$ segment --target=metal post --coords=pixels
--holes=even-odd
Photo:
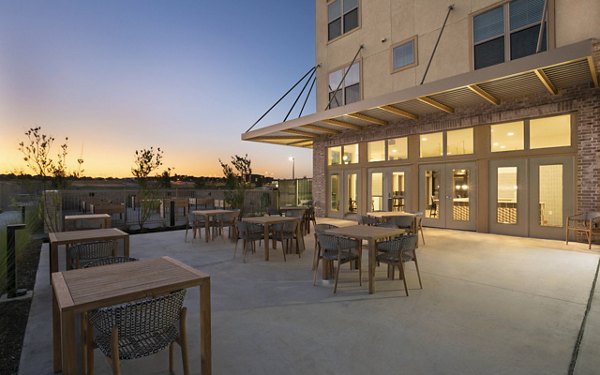
[[[175,226],[175,202],[176,201],[172,200],[170,202],[170,225],[171,227]]]
[[[21,296],[27,293],[25,290],[17,290],[16,283],[16,239],[15,230],[23,229],[27,226],[24,224],[15,224],[13,225],[7,225],[7,261],[6,265],[7,271],[6,275],[7,295],[8,298],[13,298]]]
[[[420,83],[422,86],[425,80],[432,61],[436,51],[443,32],[445,28],[447,21],[451,11],[454,9],[454,4],[453,4],[448,7],[448,11],[441,29],[429,60],[427,65],[422,79]]]

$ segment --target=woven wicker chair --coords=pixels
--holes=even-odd
[[[381,242],[377,244],[377,249],[380,253],[376,257],[377,261],[398,267],[400,273],[400,277],[403,281],[406,294],[409,295],[406,280],[403,263],[414,261],[415,263],[417,273],[420,287],[422,290],[422,285],[416,253],[417,235],[412,234],[399,237],[386,241]]]
[[[569,216],[566,221],[566,245],[569,241],[569,232],[575,232],[576,235],[583,233],[588,243],[588,248],[591,249],[593,234],[600,232],[600,212],[589,211],[589,212],[582,213],[575,215]]]
[[[105,257],[107,258],[102,258],[86,263],[83,268],[88,268],[108,265],[135,261],[139,260],[137,258],[125,257]]]
[[[320,249],[321,249],[319,243],[318,238],[318,234],[323,234],[326,230],[331,229],[338,228],[338,226],[331,224],[316,224],[314,228],[314,237],[315,241],[314,242],[315,244],[313,258],[313,265],[312,270],[315,270],[316,266],[317,266],[318,256]]]
[[[236,223],[239,219],[240,214],[240,210],[236,208],[233,212],[224,214],[216,215],[215,219],[219,234],[222,235],[225,227],[229,228],[228,229],[228,235],[231,240],[236,238],[235,231],[236,233]]]
[[[270,216],[281,216],[281,214],[280,210],[274,207],[268,207],[267,210],[267,214]]]
[[[357,221],[359,225],[367,225],[371,226],[380,224],[380,220],[378,218],[366,215],[358,215],[357,217]]]
[[[87,314],[87,330],[86,341],[87,374],[93,375],[94,359],[93,350],[98,347],[103,354],[111,359],[114,374],[120,374],[120,361],[149,356],[169,347],[169,368],[172,373],[173,366],[173,343],[177,342],[181,346],[184,374],[189,374],[188,354],[186,332],[186,314],[187,310],[183,305],[186,290],[181,290],[169,294],[125,304],[94,310]]]
[[[235,247],[234,254],[234,259],[237,253],[237,248],[239,240],[243,240],[243,262],[246,262],[246,257],[248,246],[250,246],[252,252],[255,253],[255,245],[256,241],[261,241],[264,236],[264,230],[262,226],[254,223],[250,223],[240,220],[236,222],[236,230],[237,234]]]
[[[315,214],[315,210],[313,206],[310,206],[305,212],[303,220],[303,223],[306,234],[310,234],[310,224],[312,221],[314,227],[317,225],[316,220]]]
[[[102,241],[82,243],[71,246],[68,249],[68,257],[69,267],[72,269],[77,269],[85,267],[87,263],[95,261],[102,258],[112,257],[116,256],[117,244],[116,240],[110,240],[108,241]]]
[[[341,265],[349,262],[356,261],[358,266],[359,274],[359,285],[363,285],[362,284],[361,258],[358,252],[360,243],[357,240],[320,233],[317,235],[320,246],[317,257],[317,263],[314,272],[313,281],[313,285],[316,285],[316,281],[318,270],[318,263],[320,259],[327,260],[333,263],[333,262],[337,261],[337,265],[335,275],[334,295],[336,293]]]
[[[299,250],[297,234],[297,227],[299,223],[296,221],[289,221],[272,225],[272,229],[273,233],[272,236],[273,240],[282,242],[282,246],[284,258],[284,261],[286,261],[286,253],[289,253],[290,247],[295,240],[296,242],[296,247],[299,258],[301,254]]]

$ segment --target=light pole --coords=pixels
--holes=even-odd
[[[292,179],[295,179],[295,158],[290,156],[289,159],[292,163]]]

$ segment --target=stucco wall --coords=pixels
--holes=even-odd
[[[361,62],[363,98],[369,98],[417,85],[421,81],[448,9],[448,5],[454,4],[454,9],[451,13],[425,81],[429,82],[471,71],[471,22],[472,14],[488,7],[502,3],[496,0],[466,0],[444,1],[422,0],[360,0],[360,27],[331,42],[327,42],[327,0],[316,0],[316,25],[317,63],[322,65],[317,74],[317,111],[323,111],[328,104],[328,73],[349,64],[361,44],[365,47],[359,57]],[[600,0],[550,0],[550,5],[554,4],[551,19],[554,47],[560,47],[591,38],[600,38]],[[391,74],[391,49],[393,45],[417,35],[417,46],[418,66]]]

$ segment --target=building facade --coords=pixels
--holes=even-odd
[[[395,0],[316,0],[317,113],[245,133],[242,139],[313,148],[313,198],[319,216],[344,217],[375,211],[423,211],[428,226],[548,238],[564,238],[565,217],[579,211],[600,210],[600,90],[597,83],[600,56],[600,2],[593,0],[510,0],[432,1]]]

